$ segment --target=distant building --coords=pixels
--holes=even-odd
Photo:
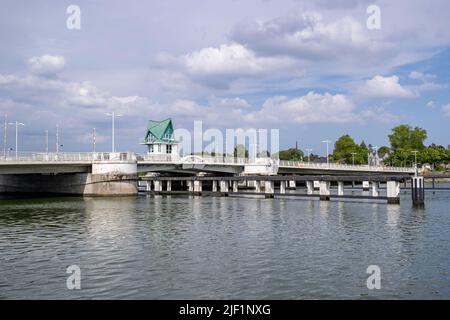
[[[170,118],[161,121],[149,120],[148,125],[147,132],[143,142],[141,144],[148,146],[148,154],[178,154],[178,143],[179,142],[175,141],[172,121]]]
[[[374,153],[370,152],[368,156],[368,164],[371,166],[380,166],[383,159],[381,159],[378,155],[378,153]]]

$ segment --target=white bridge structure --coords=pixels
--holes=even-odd
[[[82,194],[87,195],[136,194],[139,175],[146,173],[162,173],[174,175],[196,175],[200,173],[205,173],[215,175],[236,175],[240,176],[251,175],[271,176],[280,175],[389,175],[410,176],[415,173],[415,169],[411,167],[400,167],[314,163],[310,163],[298,161],[285,161],[269,158],[248,159],[231,157],[217,157],[194,155],[181,157],[175,154],[140,154],[128,152],[62,153],[45,153],[21,152],[15,153],[0,154],[0,192],[38,192]]]

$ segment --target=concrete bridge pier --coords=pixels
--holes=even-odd
[[[312,195],[314,190],[313,183],[313,181],[306,181],[307,195]]]
[[[221,180],[220,183],[220,192],[223,193],[228,193],[229,191],[229,182],[225,180]]]
[[[148,180],[147,182],[146,180],[146,191],[148,192],[152,191],[152,181]]]
[[[280,194],[285,194],[286,192],[286,183],[287,185],[286,181],[280,181]]]
[[[344,194],[344,182],[340,181],[338,183],[338,194],[339,196],[343,196]]]
[[[313,181],[313,184],[314,190],[319,190],[320,188],[320,181]]]
[[[400,195],[400,182],[398,181],[387,181],[387,200],[388,204],[399,204],[400,202],[399,193]]]
[[[194,180],[193,183],[193,192],[196,194],[201,194],[202,192],[202,181],[196,180]]]
[[[418,207],[424,206],[425,191],[424,186],[424,177],[422,177],[416,176],[412,178],[411,183],[411,187],[412,201],[414,206],[420,206]]]
[[[260,181],[256,180],[255,181],[255,191],[256,193],[260,193],[261,191],[261,185]]]
[[[187,186],[189,192],[194,192],[194,186],[193,181],[190,180],[186,182]]]
[[[363,191],[369,191],[370,187],[370,185],[369,181],[363,181],[362,183],[362,187]]]
[[[158,193],[162,191],[162,181],[158,180],[155,180],[154,183],[154,190],[157,194]]]
[[[379,196],[379,182],[375,181],[373,181],[372,184],[372,196],[377,197]]]
[[[217,180],[213,180],[212,183],[212,192],[217,192],[218,188],[217,187]]]
[[[234,193],[237,193],[238,191],[238,181],[233,181],[232,184],[232,189]]]
[[[324,200],[326,201],[330,200],[330,182],[328,181],[320,181],[320,185],[319,192],[320,200]]]
[[[168,180],[166,185],[166,189],[169,193],[171,190],[171,182],[172,181]]]
[[[265,181],[265,194],[266,198],[273,198],[274,196],[274,181]]]
[[[137,182],[137,161],[120,161],[116,162],[110,161],[93,162],[91,172],[83,176],[79,174],[67,175],[54,175],[56,192],[79,194],[90,196],[103,196],[126,195],[135,195],[138,193]],[[85,178],[80,181],[79,178]],[[77,182],[81,184],[79,186]]]
[[[286,188],[291,189],[295,190],[296,188],[296,182],[295,180],[292,180],[288,181],[288,187]]]

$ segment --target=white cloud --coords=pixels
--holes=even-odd
[[[256,52],[268,55],[287,55],[302,59],[315,61],[332,58],[337,61],[345,56],[357,54],[367,54],[374,51],[378,52],[392,46],[386,42],[372,41],[367,29],[361,22],[349,16],[344,17],[331,21],[326,21],[321,14],[314,12],[307,12],[302,14],[294,14],[265,21],[257,21],[238,24],[231,33],[231,37],[234,41],[245,44]]]
[[[416,71],[412,71],[409,75],[409,78],[416,80],[420,80],[424,82],[426,82],[435,78],[436,78],[436,76],[431,74],[425,74],[421,72]]]
[[[233,98],[214,99],[209,103],[214,106],[232,108],[230,107],[239,108],[249,108],[251,105],[244,99],[237,97]]]
[[[51,75],[56,73],[60,71],[64,68],[65,64],[65,59],[63,56],[43,55],[43,56],[33,57],[28,60],[29,67],[32,73],[38,75]]]
[[[416,95],[410,90],[402,86],[399,82],[399,77],[394,75],[390,77],[384,77],[379,75],[375,75],[372,79],[366,80],[365,84],[358,89],[358,94],[366,98],[410,98]]]
[[[267,99],[264,103],[261,110],[257,112],[249,114],[245,117],[250,121],[259,122],[286,123],[299,123],[303,124],[310,123],[343,123],[358,120],[355,111],[355,107],[351,100],[344,95],[340,94],[333,95],[328,93],[322,94],[316,93],[312,91],[303,96],[294,98],[289,98],[285,96],[280,96]]]
[[[289,63],[286,59],[278,58],[257,57],[254,53],[246,48],[242,45],[237,43],[233,43],[228,45],[222,45],[218,48],[204,48],[186,55],[183,58],[185,66],[189,73],[197,75],[233,75],[248,76],[266,73],[282,67],[286,67]]]
[[[441,110],[443,113],[445,117],[450,117],[450,104],[448,104],[443,106],[442,106]]]
[[[207,87],[220,88],[228,88],[233,81],[244,78],[261,77],[277,74],[282,71],[286,71],[295,64],[294,60],[290,58],[282,56],[278,57],[268,57],[256,55],[253,51],[238,43],[233,43],[229,44],[224,44],[217,47],[207,47],[178,57],[174,57],[167,54],[161,54],[157,55],[155,62],[157,66],[169,69],[175,69],[176,78],[177,82],[184,86],[188,84],[186,77]],[[170,87],[172,86],[167,84],[167,79],[173,79],[173,76],[163,78],[164,86]]]
[[[433,109],[435,106],[435,105],[434,101],[429,101],[426,105],[426,107]]]

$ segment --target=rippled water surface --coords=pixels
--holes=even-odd
[[[401,206],[364,202],[321,202],[314,200],[171,196],[167,197],[80,198],[60,198],[0,200],[0,298],[74,298],[227,299],[235,298],[263,299],[378,298],[450,298],[450,192],[427,192],[426,209],[413,209],[408,195],[402,195]],[[66,286],[66,267],[77,264],[81,269],[81,290],[68,290]],[[378,265],[381,269],[381,290],[368,290],[366,286],[366,270],[369,265]]]

